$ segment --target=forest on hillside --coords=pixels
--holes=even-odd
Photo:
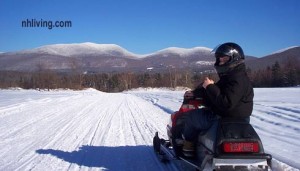
[[[136,73],[132,72],[114,73],[92,73],[84,72],[75,69],[71,72],[66,73],[40,68],[38,72],[0,71],[0,88],[4,89],[14,87],[19,87],[25,89],[57,89],[61,88],[66,89],[75,89],[94,88],[101,91],[108,92],[118,92],[140,87],[170,87],[174,88],[179,86],[193,88],[199,84],[200,84],[203,79],[208,76],[217,81],[218,77],[216,73],[197,72],[188,70],[178,70],[174,68],[170,69],[166,72],[155,72],[152,70],[148,70],[144,72]],[[254,87],[285,87],[300,86],[300,67],[299,62],[290,61],[283,65],[276,62],[272,65],[264,69],[253,71],[248,68],[247,73],[251,80]]]

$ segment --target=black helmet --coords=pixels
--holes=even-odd
[[[215,48],[212,52],[215,53],[216,61],[214,65],[218,73],[225,73],[231,70],[240,64],[244,63],[244,59],[245,59],[244,53],[242,49],[238,44],[229,42],[220,45]],[[223,57],[226,56],[230,57],[229,61],[226,63],[222,65],[219,65],[220,59],[220,57]]]

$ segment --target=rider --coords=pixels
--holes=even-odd
[[[195,147],[194,145],[197,140],[198,134],[210,128],[214,121],[219,119],[228,120],[242,119],[249,123],[253,108],[253,99],[254,95],[253,88],[246,72],[246,67],[244,61],[245,57],[242,48],[238,44],[229,42],[218,46],[213,50],[216,60],[214,65],[220,79],[217,83],[207,77],[205,78],[201,88],[205,88],[205,98],[206,104],[211,108],[210,112],[204,112],[199,109],[190,112],[185,121],[185,125],[183,134],[184,140],[183,152],[186,156],[193,157]]]

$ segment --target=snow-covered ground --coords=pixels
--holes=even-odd
[[[169,121],[170,114],[178,109],[182,101],[184,90],[174,91],[163,89],[142,89],[120,93],[105,93],[90,89],[82,91],[60,90],[52,91],[16,90],[0,90],[0,170],[8,171],[13,170],[142,170],[177,170],[173,164],[163,164],[158,161],[152,149],[152,138],[157,130],[161,136],[166,138],[166,125]],[[274,156],[273,170],[298,170],[300,166],[300,98],[300,88],[283,88],[279,89],[255,89],[255,103],[251,122],[262,139],[266,151]]]

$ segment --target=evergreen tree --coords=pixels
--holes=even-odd
[[[272,86],[279,87],[281,87],[283,84],[283,75],[279,64],[277,60],[274,65],[272,67]]]

